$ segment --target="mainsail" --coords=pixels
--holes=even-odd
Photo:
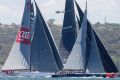
[[[11,50],[9,55],[2,69],[3,70],[18,70],[29,69],[30,60],[29,56],[30,56],[29,52],[30,54],[30,42],[31,44],[30,37],[31,39],[30,32],[30,6],[31,2],[30,0],[26,0],[24,11],[23,17],[22,20],[21,26],[16,37],[16,39]]]
[[[76,25],[75,16],[74,5],[74,1],[72,0],[66,0],[65,8],[64,21],[63,20],[62,34],[59,47],[59,51],[62,56],[63,54],[62,58],[63,56],[63,60],[67,58],[71,51],[75,42],[77,36]],[[65,62],[64,60],[63,62]]]
[[[91,39],[95,37],[95,41],[97,45],[98,51],[99,49],[99,54],[104,68],[105,72],[118,72],[118,70],[115,65],[111,58],[110,57],[107,51],[99,38],[93,28],[92,28],[90,23],[88,22],[90,21],[87,21],[88,29],[87,33],[88,31],[87,35],[88,33],[88,41],[86,42],[89,42],[93,40]],[[80,18],[81,22],[83,19],[83,13],[76,1],[75,1],[78,11]],[[90,47],[92,46],[88,44],[88,48],[86,48],[90,50],[87,50],[87,54],[91,49]],[[87,60],[86,67],[88,63],[88,59]],[[90,54],[88,54],[88,56],[89,58]]]
[[[34,33],[33,39],[31,45],[31,51],[30,49],[31,55],[31,69],[35,71],[46,72],[56,72],[62,69],[63,67],[61,60],[59,56],[58,51],[55,44],[51,33],[45,22],[39,9],[36,3],[35,2],[36,10],[36,19]]]

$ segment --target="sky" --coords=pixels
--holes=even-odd
[[[112,23],[120,23],[120,10],[119,6],[120,4],[120,0],[87,0],[88,3],[88,18],[92,24],[93,23],[99,22],[104,23],[105,20],[104,20],[106,16],[106,21]],[[8,24],[15,23],[20,24],[21,22],[22,17],[23,13],[24,6],[25,2],[25,0],[0,0],[0,22],[4,24]],[[55,12],[59,10],[62,11],[64,10],[65,6],[65,0],[36,0],[37,3],[43,15],[44,19],[45,17],[46,22],[47,20],[52,18],[56,20],[56,23],[61,24],[62,24],[64,16],[64,14],[56,14]],[[85,2],[86,0],[76,0],[84,12],[85,8]]]

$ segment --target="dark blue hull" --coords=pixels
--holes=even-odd
[[[77,74],[56,74],[51,76],[54,77],[100,77],[107,78],[105,77],[114,78],[115,76],[115,74],[112,74],[112,73],[108,75],[109,74],[104,73],[106,74],[101,73],[103,74],[90,73],[86,74],[88,73],[79,73]]]

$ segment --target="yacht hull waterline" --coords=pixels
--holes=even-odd
[[[69,74],[56,74],[51,76],[54,77],[87,77],[85,78],[91,77],[104,78],[112,78],[117,77],[117,73],[69,73],[71,74],[67,73]]]
[[[22,72],[16,71],[18,72],[14,72],[4,73],[1,75],[6,76],[16,76],[20,77],[18,76],[25,77],[52,77],[50,76],[54,74],[55,73],[42,72],[34,71],[36,72],[28,72],[30,71],[26,72]]]

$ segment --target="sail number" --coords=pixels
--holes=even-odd
[[[17,43],[30,44],[30,29],[22,27],[21,27],[19,31],[18,32],[16,39],[16,41]]]

